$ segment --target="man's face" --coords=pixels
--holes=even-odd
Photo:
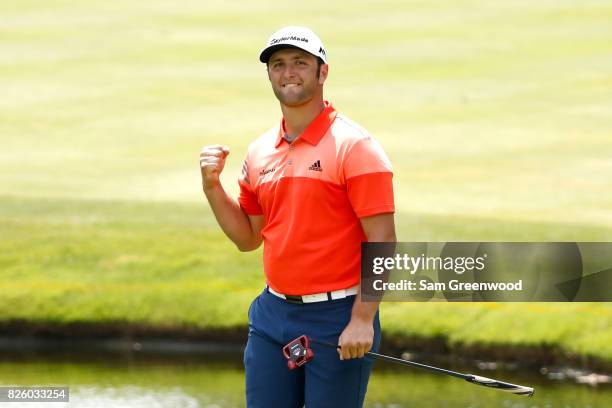
[[[289,48],[280,50],[272,54],[268,62],[268,74],[274,93],[279,101],[286,106],[295,107],[303,105],[309,102],[318,93],[322,94],[322,87],[327,75],[327,64],[322,65],[319,74],[318,62],[317,58],[311,54],[302,50]]]

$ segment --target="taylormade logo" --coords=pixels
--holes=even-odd
[[[270,45],[274,45],[280,42],[287,41],[299,41],[308,43],[309,41],[308,39],[304,37],[300,37],[292,35],[293,36],[287,36],[276,39],[272,39],[270,42]]]

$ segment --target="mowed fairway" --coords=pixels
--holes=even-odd
[[[309,25],[323,37],[331,63],[326,95],[338,109],[369,129],[381,142],[394,164],[398,235],[401,241],[484,240],[507,241],[612,241],[612,4],[604,1],[443,1],[330,2],[194,1],[179,2],[17,1],[0,3],[0,314],[3,321],[18,319],[40,322],[135,322],[170,327],[239,327],[245,325],[248,305],[264,284],[260,252],[240,254],[220,231],[202,196],[197,156],[203,144],[224,143],[232,149],[223,178],[229,192],[237,193],[237,177],[248,142],[278,121],[281,115],[257,55],[271,31],[288,24]],[[612,359],[612,307],[608,304],[426,304],[383,304],[382,317],[386,332],[447,339],[452,344],[470,343],[557,346],[561,351]]]

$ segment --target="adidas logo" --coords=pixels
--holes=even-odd
[[[320,164],[320,160],[318,160],[312,164],[309,168],[309,170],[317,171],[322,172],[322,169]]]

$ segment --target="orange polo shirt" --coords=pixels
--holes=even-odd
[[[301,295],[345,289],[360,283],[361,243],[367,240],[358,218],[394,211],[391,165],[380,145],[361,127],[336,111],[330,103],[326,101],[326,107],[297,139],[289,144],[284,138],[284,120],[250,144],[239,182],[240,188],[239,204],[247,215],[264,215],[265,225],[262,231],[264,246],[264,270],[268,286],[278,292],[291,295]]]

